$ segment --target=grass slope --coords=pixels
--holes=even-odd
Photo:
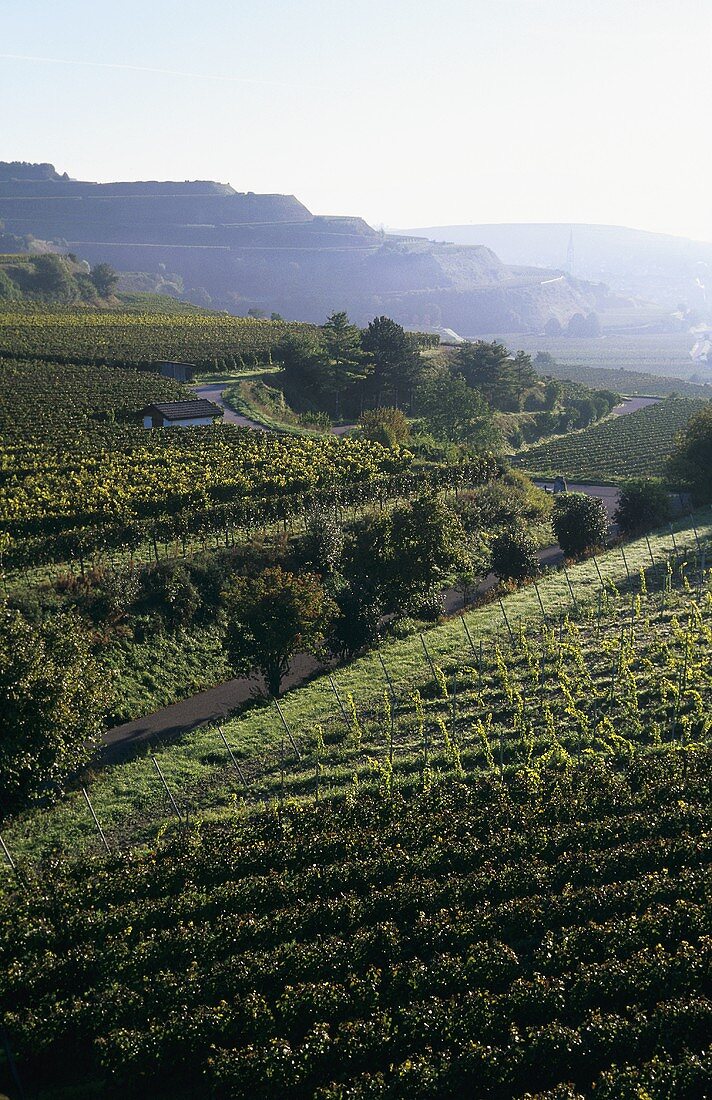
[[[548,478],[562,474],[574,480],[618,482],[622,479],[640,476],[661,476],[664,472],[665,462],[672,452],[677,434],[684,429],[692,415],[703,406],[699,401],[673,397],[625,416],[612,417],[586,428],[521,452],[513,460],[513,464],[534,474]]]
[[[423,737],[412,694],[418,687],[430,702],[428,722],[436,766],[453,757],[439,720],[448,723],[452,703],[435,684],[420,638],[411,637],[390,644],[335,671],[334,680],[348,720],[344,720],[326,676],[284,697],[281,707],[301,749],[301,761],[289,747],[283,778],[280,751],[284,734],[274,705],[260,705],[226,725],[226,733],[250,783],[248,806],[284,793],[312,797],[315,783],[314,739],[316,726],[322,726],[331,755],[323,760],[322,788],[344,793],[355,781],[379,785],[391,735],[386,692],[408,702],[395,727],[396,770],[407,779],[423,769]],[[622,630],[630,629],[631,592],[617,596],[610,584],[626,584],[629,570],[634,597],[639,588],[638,574],[655,560],[655,595],[644,596],[634,624],[644,670],[658,659],[656,645],[672,645],[678,669],[681,641],[670,635],[673,611],[683,623],[696,614],[679,573],[675,579],[677,594],[669,593],[663,611],[659,589],[666,559],[712,537],[710,514],[697,516],[696,527],[678,525],[676,534],[665,533],[627,545],[625,558],[618,549],[540,580],[537,593],[531,586],[506,597],[504,608],[514,637],[511,655],[501,658],[525,674],[523,649],[516,640],[520,623],[539,630],[541,619],[540,596],[551,622],[571,608],[571,583],[586,636],[577,641],[572,633],[570,682],[588,690],[591,699],[602,697],[602,715],[613,722],[602,735],[604,744],[614,738],[623,719],[616,708],[609,714],[604,701]],[[509,702],[503,707],[501,663],[494,648],[509,654],[505,619],[495,604],[468,612],[464,618],[476,647],[473,653],[459,617],[427,632],[428,655],[458,687],[457,719],[470,732],[458,750],[470,768],[488,766],[488,749],[500,753],[499,729],[504,730],[502,748],[507,763],[527,759],[529,735],[521,731]],[[112,844],[131,844],[150,839],[171,814],[151,760],[145,757],[96,772],[89,779],[94,805]],[[216,729],[207,725],[161,751],[161,767],[179,802],[209,816],[229,810],[245,797],[242,784],[230,765]],[[80,793],[74,792],[53,807],[24,814],[5,832],[5,839],[17,858],[38,856],[57,849],[74,852],[96,848],[97,838]],[[557,679],[555,717],[564,751],[589,747],[580,737],[581,716],[571,717],[561,684]],[[555,748],[544,710],[538,713],[533,752],[538,755]],[[610,623],[604,647],[596,622],[601,570],[611,602],[604,612]],[[486,705],[478,697],[479,643],[494,699]],[[485,722],[489,706],[501,722],[483,736],[472,715]],[[659,700],[661,735],[667,736],[672,718]],[[581,663],[596,670],[596,692],[582,673]],[[704,635],[695,662],[706,659],[710,640]],[[660,631],[650,622],[662,613]],[[640,740],[653,744],[650,729]],[[349,695],[359,720],[355,725]]]

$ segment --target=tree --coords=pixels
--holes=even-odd
[[[332,575],[337,571],[340,565],[344,547],[344,535],[343,528],[335,511],[318,509],[308,515],[306,519],[304,535],[300,541],[299,556],[303,564],[323,575]]]
[[[692,417],[680,437],[668,465],[669,473],[673,478],[681,480],[690,487],[698,503],[709,503],[712,499],[712,402]]]
[[[328,383],[329,373],[329,363],[324,338],[313,330],[308,329],[298,332],[289,330],[274,348],[274,357],[282,364],[287,385],[299,393],[306,391],[316,394],[320,394]]]
[[[92,268],[90,277],[91,281],[100,297],[105,298],[110,297],[119,281],[119,277],[114,269],[107,263],[100,263]]]
[[[426,419],[428,428],[436,439],[463,444],[480,451],[501,449],[502,442],[500,434],[494,423],[492,411],[478,391],[471,388],[461,376],[452,377],[446,373],[437,373],[418,388],[416,402],[418,412]]]
[[[426,493],[409,504],[394,508],[390,518],[390,566],[387,570],[389,594],[392,607],[403,609],[421,601],[437,586],[441,586],[450,572],[466,568],[468,564],[467,538],[457,515],[450,510],[441,496]]]
[[[91,654],[86,634],[76,613],[64,613],[48,620],[41,629],[32,625],[17,611],[5,608],[0,613],[0,815],[15,814],[39,795],[61,793],[65,779],[89,759],[102,728],[104,717],[112,700],[106,676],[100,672]]]
[[[335,601],[339,611],[334,621],[329,643],[331,649],[339,658],[351,657],[362,650],[375,645],[379,638],[382,620],[382,606],[378,592],[373,588],[358,581],[354,581],[344,584],[335,594]]]
[[[598,337],[601,333],[601,327],[600,320],[597,314],[593,311],[585,315],[579,312],[575,314],[570,318],[566,327],[565,334],[570,337]]]
[[[70,273],[65,260],[58,255],[49,253],[33,257],[33,275],[31,280],[30,289],[46,297],[68,302],[76,297],[76,284]]]
[[[566,556],[578,556],[593,548],[604,544],[609,530],[609,523],[606,508],[600,499],[581,493],[567,493],[557,495],[554,502],[552,526],[559,545]]]
[[[520,391],[517,379],[517,371],[524,370],[522,364],[516,369],[505,345],[495,342],[489,343],[482,341],[473,342],[467,341],[459,347],[453,362],[453,373],[461,375],[469,386],[479,391],[488,403],[496,408],[504,410],[518,409]]]
[[[491,547],[491,570],[501,579],[510,579],[518,581],[536,577],[540,570],[540,564],[534,540],[526,530],[515,528],[501,533],[493,541]]]
[[[360,419],[360,430],[363,437],[390,448],[403,445],[407,442],[410,435],[410,427],[407,417],[400,409],[389,407],[380,407],[375,409],[364,412]]]
[[[384,396],[391,398],[396,406],[410,403],[412,392],[422,373],[423,365],[416,339],[399,325],[388,317],[380,316],[372,320],[362,335],[362,347],[372,358],[374,369],[371,379],[371,388],[380,404]]]
[[[255,577],[237,578],[224,592],[224,604],[228,623],[224,641],[226,653],[236,672],[249,675],[257,668],[264,676],[270,695],[277,696],[295,653],[316,650],[323,643],[327,629],[337,610],[335,604],[326,594],[317,575],[310,573],[296,575],[274,565]]]
[[[613,518],[623,533],[629,535],[639,534],[659,526],[669,521],[671,513],[669,493],[660,482],[649,479],[635,479],[627,482],[622,486],[617,507]]]
[[[346,312],[339,311],[331,314],[324,325],[322,331],[329,368],[326,382],[330,391],[336,395],[336,417],[340,415],[341,398],[343,393],[366,379],[371,366],[364,352],[361,341],[361,332],[358,327],[350,323]]]

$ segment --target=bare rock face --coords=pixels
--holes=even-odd
[[[467,336],[494,331],[540,329],[553,317],[564,324],[573,314],[593,308],[594,289],[558,273],[516,269],[506,266],[491,249],[480,245],[439,244],[423,238],[383,235],[358,217],[315,217],[294,195],[239,193],[232,186],[211,181],[91,183],[58,174],[51,164],[33,165],[0,162],[0,217],[8,234],[66,241],[67,249],[93,263],[108,262],[119,271],[157,275],[169,271],[182,280],[187,299],[240,313],[256,306],[291,318],[319,322],[332,310],[343,308],[361,325],[382,312],[411,327],[451,327]]]

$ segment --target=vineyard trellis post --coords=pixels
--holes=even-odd
[[[241,781],[246,789],[248,788],[248,783],[240,765],[231,748],[226,738],[222,727],[218,725],[218,731],[221,739],[228,754],[229,759],[232,765],[237,772]]]
[[[174,797],[168,785],[164,775],[156,757],[152,755],[152,761],[155,769],[158,774],[159,778],[179,821],[182,822],[182,816]]]
[[[81,787],[81,792],[83,796],[106,852],[110,854],[111,849],[110,848],[103,830],[97,816],[87,791],[85,787]]]
[[[545,624],[546,620],[546,614],[542,598],[536,579],[534,579],[533,583],[534,587],[542,614],[542,618]]]
[[[461,618],[461,620],[465,633],[474,656],[477,656],[477,651],[471,634],[464,615]]]
[[[565,563],[564,564],[563,569],[565,576],[571,600],[574,611],[578,614],[578,606],[568,570]]]
[[[508,632],[511,644],[514,646],[514,636],[501,596],[498,599],[499,604]]]
[[[328,672],[328,680],[340,710],[346,729],[347,733],[350,732],[351,724],[337,689],[332,673]]]
[[[628,581],[632,580],[624,548],[622,544],[621,544],[620,548],[623,561]]]
[[[298,761],[301,761],[302,757],[290,727],[285,717],[278,699],[275,698],[275,703],[283,728],[286,733]]]
[[[25,885],[14,860],[1,834],[0,835],[0,848],[2,848],[3,853],[8,864],[15,877],[21,885]]]
[[[390,694],[393,706],[397,706],[397,699],[392,682],[383,658],[382,654],[379,649],[378,654],[379,659]],[[421,639],[422,641],[422,634]]]
[[[420,638],[422,647],[429,665],[433,680],[437,685],[437,677],[434,664],[425,641],[423,633],[421,631]]]

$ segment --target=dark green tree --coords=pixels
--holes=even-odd
[[[608,515],[605,506],[601,500],[583,493],[567,493],[557,495],[554,502],[552,525],[557,540],[566,557],[576,557],[594,548],[604,545],[609,532]]]
[[[330,314],[322,329],[328,365],[328,373],[324,385],[335,397],[335,416],[340,417],[342,399],[344,394],[366,379],[371,369],[371,365],[363,349],[361,341],[361,332],[358,327],[350,323],[346,312],[340,311]]]
[[[312,329],[306,329],[301,332],[289,331],[275,347],[273,355],[282,365],[287,386],[299,393],[305,391],[313,395],[321,394],[328,388],[330,376],[329,358],[323,336]]]
[[[404,610],[423,600],[434,588],[441,587],[451,572],[466,569],[469,564],[466,536],[458,517],[447,505],[441,495],[427,494],[417,498],[412,503],[394,508],[390,518],[390,560],[387,564],[386,572],[389,603],[397,609]]]
[[[378,591],[368,585],[355,580],[340,586],[334,597],[338,610],[334,620],[329,640],[329,645],[332,652],[341,659],[352,657],[364,649],[375,645],[380,637],[382,622],[382,604]]]
[[[44,254],[33,257],[33,274],[30,289],[44,297],[67,302],[71,301],[77,296],[77,288],[64,258],[54,254]]]
[[[299,544],[298,554],[301,564],[325,576],[333,575],[340,567],[344,546],[344,534],[343,527],[335,511],[319,509],[309,514],[306,519],[305,532]]]
[[[106,298],[112,295],[119,281],[119,277],[113,267],[107,263],[100,263],[92,268],[90,278],[92,283],[100,297]]]
[[[362,346],[371,358],[374,366],[370,381],[370,390],[378,405],[390,400],[396,407],[409,407],[415,387],[422,375],[423,365],[416,338],[387,316],[379,316],[372,321],[362,335]]]
[[[640,534],[668,522],[671,515],[670,497],[668,491],[660,482],[649,479],[635,479],[627,482],[622,486],[617,507],[613,518],[623,533],[629,535]]]
[[[224,642],[227,656],[236,672],[247,675],[259,670],[264,676],[270,695],[277,696],[292,659],[298,652],[314,652],[321,646],[337,609],[326,593],[317,575],[310,573],[297,575],[276,566],[263,570],[257,577],[242,577],[235,580],[224,590],[224,602],[227,624]]]
[[[416,407],[419,414],[425,419],[428,429],[436,439],[467,445],[476,451],[496,451],[501,449],[502,443],[501,436],[494,423],[492,412],[480,392],[470,387],[461,376],[453,377],[442,371],[426,381],[417,389]]]
[[[17,611],[4,608],[0,610],[0,818],[21,810],[39,795],[55,795],[62,792],[65,780],[90,758],[102,729],[104,717],[113,700],[106,675],[100,671],[92,655],[85,630],[75,613],[62,613],[50,618],[42,627],[33,626]]]
[[[486,401],[495,408],[505,410],[518,409],[520,390],[513,361],[505,345],[495,342],[466,342],[459,347],[453,361],[453,373],[461,375],[469,386],[479,391]]]
[[[676,480],[680,480],[691,488],[697,503],[709,503],[712,499],[712,403],[709,403],[691,418],[687,426],[680,437],[668,465],[669,475]]]

